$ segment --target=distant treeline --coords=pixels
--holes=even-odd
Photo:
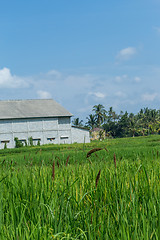
[[[73,125],[75,126],[88,128],[88,129],[92,130],[96,128],[100,128],[105,130],[107,135],[111,137],[117,137],[146,136],[152,134],[160,134],[160,110],[145,108],[140,110],[137,114],[125,112],[121,111],[118,115],[111,106],[108,111],[107,111],[103,105],[99,104],[94,106],[93,107],[93,114],[91,114],[86,118],[87,120],[85,124],[83,124],[83,121],[76,117],[73,121]]]

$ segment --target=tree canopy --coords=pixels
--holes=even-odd
[[[91,114],[85,119],[87,120],[85,126],[89,128],[89,129],[93,129],[97,127],[100,128],[104,129],[107,135],[113,137],[119,137],[140,136],[144,135],[143,136],[151,134],[160,134],[160,110],[145,108],[140,110],[137,114],[120,111],[120,113],[119,114],[114,111],[112,107],[110,107],[108,111],[107,111],[103,105],[99,104],[98,105],[94,105],[92,110],[95,114]]]

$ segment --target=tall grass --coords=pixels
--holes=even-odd
[[[3,156],[0,161],[0,239],[4,240],[9,239],[88,239],[149,239],[160,239],[160,186],[159,182],[160,172],[160,160],[158,152],[159,148],[159,138],[143,138],[135,140],[131,139],[114,140],[109,142],[95,143],[104,150],[94,152],[88,157],[92,164],[87,160],[87,152],[96,147],[93,143],[82,151],[75,148],[58,151],[46,151],[42,150],[37,152],[23,152],[16,155],[9,155]],[[107,147],[108,152],[103,148]]]

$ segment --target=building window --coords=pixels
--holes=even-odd
[[[19,142],[22,143],[23,146],[27,146],[27,140],[25,139],[19,139]]]
[[[19,139],[20,142],[25,143],[26,141],[26,139]]]
[[[11,141],[9,140],[2,140],[1,143],[5,143],[3,144],[8,143]]]
[[[68,136],[62,136],[59,138],[64,139],[68,139]]]
[[[70,118],[66,117],[68,118],[64,117],[60,117],[59,119],[58,117],[58,124],[70,124]]]
[[[48,141],[52,141],[51,142],[55,140],[55,137],[51,137],[53,138],[47,138]]]
[[[33,137],[33,145],[40,145],[41,138],[36,138],[34,139]]]

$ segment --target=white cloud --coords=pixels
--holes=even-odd
[[[137,71],[136,70],[134,76],[128,69],[121,67],[117,70],[115,69],[110,75],[104,74],[96,74],[76,73],[65,73],[54,70],[45,73],[41,73],[30,77],[22,77],[11,74],[10,70],[7,68],[0,69],[0,81],[1,99],[13,98],[40,98],[44,99],[49,98],[53,98],[67,109],[78,116],[80,114],[86,116],[92,110],[92,106],[101,102],[106,108],[117,106],[117,112],[119,109],[126,110],[135,111],[145,104],[149,105],[150,103],[156,106],[160,104],[160,96],[157,91],[159,84],[159,80],[160,68],[152,69],[145,68],[145,73]],[[143,82],[141,79],[141,73],[143,76]],[[155,79],[152,82],[151,79]]]
[[[21,88],[28,87],[27,78],[26,80],[23,76],[22,78],[11,74],[10,69],[6,68],[2,68],[4,69],[0,69],[0,87],[3,88]]]
[[[105,98],[105,94],[104,94],[100,92],[96,92],[94,93],[96,97],[101,98]]]
[[[125,74],[122,76],[123,78],[124,79],[128,78],[127,74]]]
[[[127,79],[129,77],[125,74],[121,76],[117,76],[116,75],[115,80],[117,83],[123,82],[122,81]]]
[[[146,93],[142,95],[142,100],[145,101],[151,101],[149,102],[154,101],[158,94],[156,93],[151,94],[147,93]]]
[[[102,98],[102,99],[106,97],[106,95],[100,92],[90,92],[89,95],[92,95],[98,98]]]
[[[55,70],[50,70],[47,74],[47,75],[52,76],[58,78],[62,77],[61,76],[61,73]]]
[[[118,76],[117,75],[115,79],[116,81],[117,82],[121,82],[122,81],[122,77]]]
[[[134,81],[138,83],[139,82],[141,81],[141,78],[137,76],[137,77],[134,78]]]
[[[129,48],[125,48],[119,51],[119,53],[118,53],[116,58],[121,61],[126,60],[128,60],[132,58],[137,52],[136,48],[132,47],[127,47]]]
[[[51,94],[49,92],[40,90],[36,92],[38,93],[37,94],[39,98],[44,99],[52,98]]]

